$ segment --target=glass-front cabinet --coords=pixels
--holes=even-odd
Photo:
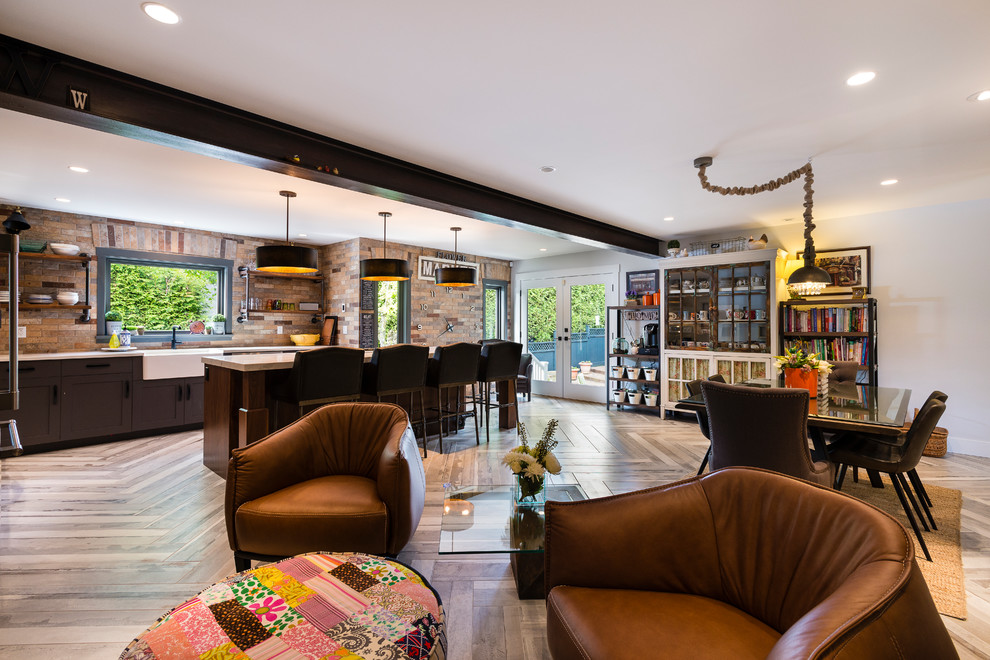
[[[769,260],[749,263],[737,263],[714,266],[673,269],[666,270],[666,309],[667,321],[666,348],[674,350],[690,349],[766,353],[771,345],[769,339],[771,304],[771,266]]]
[[[771,352],[776,345],[777,328],[775,324],[777,300],[788,297],[781,276],[786,253],[775,248],[751,251],[662,260],[664,296],[662,314],[665,332],[662,344],[664,349],[662,394],[664,408],[672,410],[679,398],[687,396],[686,383],[719,373],[730,383],[756,378],[765,378],[771,375]]]

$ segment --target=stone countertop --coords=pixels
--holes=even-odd
[[[260,354],[250,355],[204,355],[201,360],[206,365],[229,369],[234,371],[243,372],[278,370],[291,368],[294,361],[294,352],[271,355]],[[365,348],[365,361],[369,361],[374,350]],[[429,347],[429,353],[432,357],[435,347]],[[299,347],[303,349],[319,347]]]
[[[82,359],[128,357],[138,357],[161,350],[170,350],[168,349],[144,349],[134,348],[128,351],[105,351],[101,350],[64,352],[56,353],[19,354],[18,358],[20,362],[49,360]],[[310,346],[280,345],[282,346],[226,346],[222,348],[212,348],[215,351],[221,351],[225,355],[232,355],[240,353],[288,353],[293,354],[298,351],[314,348]],[[201,348],[177,349],[178,350],[187,350],[191,353],[198,351],[211,350],[211,347],[199,347]],[[6,352],[0,354],[0,363],[9,361]]]

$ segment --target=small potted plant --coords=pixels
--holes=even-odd
[[[223,314],[216,314],[212,320],[213,334],[220,335],[225,334],[225,323],[226,319]]]
[[[590,361],[579,361],[579,365],[581,373],[585,374],[589,374],[591,372],[592,362]]]
[[[627,305],[632,304],[637,304],[639,298],[638,293],[634,290],[629,290],[625,292],[625,301]]]
[[[680,244],[678,240],[674,239],[667,242],[667,249],[669,257],[675,257],[679,255]]]
[[[651,406],[656,406],[658,398],[659,392],[656,390],[649,390],[644,393],[644,400],[646,405]]]
[[[117,311],[110,309],[105,314],[106,335],[120,334],[122,328],[122,315]]]
[[[138,335],[144,335],[145,331],[145,326],[141,325],[137,325],[139,326],[136,326],[136,331]]]

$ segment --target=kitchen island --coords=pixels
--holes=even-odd
[[[211,355],[202,357],[206,372],[205,393],[203,464],[225,478],[230,454],[234,448],[243,447],[267,435],[269,427],[269,392],[273,383],[285,377],[285,372],[292,368],[294,353],[277,354],[231,355]],[[514,407],[500,408],[499,423],[500,428],[514,428],[516,423]],[[500,384],[498,397],[516,397],[515,381]],[[437,405],[430,402],[432,388],[426,388],[426,407]],[[370,360],[373,351],[365,350],[365,361]]]

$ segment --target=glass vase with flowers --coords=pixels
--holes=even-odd
[[[539,506],[545,502],[545,483],[548,474],[560,474],[561,466],[552,450],[559,444],[554,437],[559,421],[551,418],[540,440],[533,446],[529,445],[525,423],[519,422],[517,426],[521,444],[504,455],[502,462],[514,473],[513,500],[516,506]]]

